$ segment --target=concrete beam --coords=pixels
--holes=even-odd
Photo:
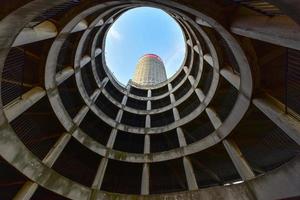
[[[32,28],[24,28],[21,32],[17,37],[12,46],[14,47],[32,43],[48,39],[56,37],[58,33],[55,24],[49,21],[45,21]]]
[[[300,36],[299,34],[300,30],[300,26],[290,18],[286,16],[273,16],[275,17],[260,16],[254,15],[256,16],[248,16],[238,17],[232,22],[231,27],[231,31],[236,34],[254,39],[259,40],[281,46],[294,49],[300,50]]]
[[[151,126],[151,119],[150,115],[147,115],[146,118],[145,126],[146,128],[150,128]]]
[[[96,57],[102,53],[102,49],[101,48],[97,48],[95,51],[95,57]]]
[[[214,109],[210,108],[206,108],[206,110],[205,110],[211,122],[215,129],[216,130],[222,125],[222,121],[221,120],[218,116]]]
[[[144,154],[149,154],[150,152],[150,136],[149,135],[145,135],[144,146]]]
[[[178,111],[176,107],[173,108],[173,114],[175,122],[176,121],[180,120],[180,116]]]
[[[99,166],[95,177],[92,185],[92,189],[100,190],[102,184],[106,169],[108,163],[108,159],[106,158],[102,158],[101,162]]]
[[[169,92],[172,91],[173,88],[171,83],[168,83],[168,88]]]
[[[98,98],[101,93],[101,89],[96,89],[93,94],[92,94],[90,98],[91,98],[94,103]]]
[[[223,144],[225,147],[238,172],[243,180],[249,180],[255,178],[255,175],[251,168],[248,164],[241,152],[239,148],[236,143],[232,140],[223,140]]]
[[[43,163],[47,166],[51,168],[59,156],[66,146],[70,140],[71,139],[71,135],[68,133],[64,133],[58,140],[55,144],[54,146],[48,153],[43,160]]]
[[[198,186],[195,175],[192,164],[188,158],[187,157],[183,157],[183,162],[186,178],[188,186],[188,189],[191,190],[198,190]]]
[[[210,54],[206,54],[204,55],[204,59],[210,66],[214,67],[214,64],[212,56]]]
[[[74,74],[74,69],[72,67],[68,67],[66,68],[61,71],[57,73],[55,78],[57,85],[60,85],[62,83]]]
[[[31,198],[34,194],[38,187],[38,184],[30,181],[27,181],[18,192],[14,198],[12,199],[15,200],[30,200]]]
[[[198,97],[201,103],[202,102],[203,102],[205,98],[205,96],[203,92],[203,91],[198,88],[197,89],[196,87],[195,92]]]
[[[111,132],[109,139],[106,145],[107,148],[113,148],[115,141],[115,140],[117,136],[117,132],[118,130],[117,129],[113,129]]]
[[[186,74],[190,73],[189,72],[189,70],[187,66],[183,66],[185,67],[183,68]]]
[[[87,29],[88,27],[88,22],[85,20],[80,21],[72,30],[71,33],[79,32]]]
[[[174,94],[170,94],[170,99],[172,104],[176,103],[176,99]]]
[[[144,163],[143,168],[142,176],[141,185],[141,194],[144,195],[149,195],[149,179],[150,181],[149,175],[150,177],[149,173],[150,175],[149,165],[148,163]]]
[[[79,112],[74,118],[73,120],[76,125],[79,126],[83,120],[86,115],[89,111],[90,110],[88,106],[83,106],[83,107]]]
[[[151,109],[151,101],[147,101],[147,110],[150,111]]]
[[[208,27],[211,28],[212,26],[208,23],[202,19],[200,18],[196,18],[196,23],[202,26]]]
[[[121,108],[118,112],[118,113],[115,120],[117,123],[120,123],[122,119],[123,114],[123,110]]]
[[[13,121],[15,119],[24,112],[32,106],[46,95],[46,94],[45,90],[39,87],[35,87],[21,96],[21,98],[18,98],[14,100],[6,106],[4,108],[4,112],[9,122]]]
[[[186,141],[185,136],[181,128],[180,127],[176,129],[177,133],[178,139],[180,146],[181,147],[187,146],[187,142]]]
[[[222,70],[221,68],[220,74],[230,83],[237,89],[241,88],[240,87],[240,83],[241,81],[240,79],[240,75],[239,77],[236,73],[235,75],[232,70],[228,68],[223,68]]]
[[[81,68],[88,64],[91,60],[91,57],[86,55],[86,56],[83,57],[80,61],[80,66]]]
[[[191,75],[188,76],[189,81],[192,86],[195,84],[195,78]]]
[[[102,26],[104,24],[104,20],[102,19],[100,20],[99,20],[97,24],[94,26],[97,27]]]
[[[263,96],[256,98],[253,100],[253,104],[260,110],[270,119],[280,128],[291,138],[299,145],[300,145],[300,124],[298,120],[285,113],[285,105],[284,105],[280,102],[271,96],[267,94],[264,94]]]

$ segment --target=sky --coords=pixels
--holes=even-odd
[[[174,19],[165,12],[159,9],[147,7],[141,7],[139,8],[135,8],[128,11],[123,14],[114,22],[109,31],[105,41],[106,45],[105,50],[106,62],[111,71],[118,80],[125,85],[127,84],[128,80],[132,78],[139,58],[146,54],[155,54],[161,57],[166,67],[167,76],[170,77],[179,69],[183,62],[185,55],[185,46],[184,37],[181,28]]]

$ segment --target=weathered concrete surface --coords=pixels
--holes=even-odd
[[[299,36],[300,29],[300,25],[296,23],[288,17],[284,16],[276,16],[271,18],[266,16],[258,16],[244,16],[235,18],[232,22],[231,27],[231,31],[236,34],[274,44],[286,47],[295,49],[300,50],[300,34]]]

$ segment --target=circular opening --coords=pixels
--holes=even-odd
[[[177,72],[177,71],[182,65],[185,58],[186,48],[185,37],[181,28],[177,22],[167,13],[160,9],[149,7],[140,7],[138,8],[130,9],[119,17],[110,28],[105,39],[105,58],[107,66],[118,81],[124,85],[127,85],[128,81],[133,78],[139,61],[144,55],[157,55],[162,61],[165,67],[167,78],[169,78]]]

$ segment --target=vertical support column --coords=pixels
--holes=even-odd
[[[173,110],[173,114],[175,121],[176,121],[180,120],[180,116],[178,111],[176,107],[174,107]]]
[[[33,196],[38,187],[38,184],[34,183],[30,181],[27,181],[18,192],[14,198],[12,199],[15,200],[30,200],[32,196]]]
[[[150,111],[151,109],[151,101],[147,101],[147,110]]]
[[[189,72],[189,70],[187,66],[183,66],[185,67],[183,68],[186,74],[190,73]]]
[[[147,97],[150,98],[152,96],[152,92],[153,91],[149,90],[148,91]]]
[[[108,148],[113,148],[117,134],[117,129],[113,129],[111,132],[109,139],[106,146]]]
[[[255,175],[245,159],[236,143],[232,140],[223,140],[223,144],[225,147],[235,166],[238,172],[243,180],[249,180],[255,177]]]
[[[76,125],[79,126],[88,112],[89,111],[89,107],[88,106],[84,106],[75,117],[73,120]]]
[[[194,171],[192,165],[191,161],[186,157],[183,157],[183,163],[185,171],[186,177],[187,182],[189,190],[197,190],[198,188],[197,182],[196,180]]]
[[[194,85],[195,81],[194,77],[191,75],[188,76],[189,81],[192,86]]]
[[[144,146],[144,154],[149,154],[150,152],[150,137],[147,133],[147,135],[145,135]]]
[[[173,88],[171,83],[168,83],[168,88],[169,92],[171,92]]]
[[[144,195],[149,195],[149,174],[150,168],[149,170],[149,165],[148,163],[144,163],[143,168],[142,177],[141,190],[141,194]]]
[[[202,102],[203,102],[205,98],[205,96],[203,92],[203,91],[198,88],[197,89],[196,87],[195,92],[198,97],[201,103]]]
[[[173,105],[176,101],[174,94],[170,94],[171,105],[172,103]]]
[[[120,123],[122,119],[123,114],[123,110],[121,109],[120,109],[117,115],[116,120],[117,123]]]
[[[183,132],[181,128],[179,126],[177,129],[177,133],[180,146],[181,147],[187,146],[187,143]]]
[[[102,184],[106,169],[108,163],[108,159],[106,158],[102,158],[101,162],[98,168],[97,173],[95,177],[92,185],[92,189],[99,190],[100,190]]]
[[[222,123],[216,112],[211,108],[206,108],[206,112],[211,122],[215,129],[218,129],[222,124]]]
[[[146,128],[150,128],[151,126],[151,119],[150,115],[147,115],[146,118],[145,126]]]

